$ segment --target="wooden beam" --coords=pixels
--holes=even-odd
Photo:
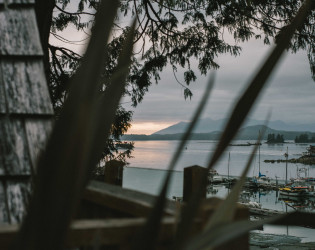
[[[127,218],[128,219],[84,220],[77,220],[72,223],[69,230],[65,245],[65,247],[96,246],[107,245],[128,245],[137,232],[145,223],[145,218]],[[0,245],[2,250],[8,249],[19,229],[19,225],[15,224],[16,225],[0,225]],[[170,217],[165,217],[162,221],[161,232],[159,239],[160,243],[170,241],[174,235],[174,231],[175,219]]]
[[[89,201],[96,204],[128,214],[132,216],[138,216],[143,217],[147,216],[153,207],[156,197],[152,195],[132,190],[126,189],[120,187],[97,181],[91,181],[84,192],[83,196],[83,200]],[[165,215],[174,215],[176,210],[174,201],[168,200],[164,212]]]

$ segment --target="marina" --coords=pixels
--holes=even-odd
[[[284,188],[287,176],[287,184],[299,179],[310,178],[305,180],[312,181],[315,174],[315,166],[299,164],[287,164],[287,174],[286,171],[286,163],[272,164],[263,162],[265,159],[272,158],[276,159],[281,157],[285,159],[285,155],[288,146],[289,158],[302,156],[308,145],[292,144],[280,144],[272,145],[262,144],[260,147],[260,172],[271,179],[268,185],[260,185],[254,188],[246,186],[240,196],[239,202],[250,204],[258,204],[259,207],[250,207],[251,218],[255,219],[267,216],[299,210],[310,212],[315,212],[315,196],[300,196],[294,197],[281,194],[279,188]],[[166,173],[166,167],[170,158],[176,147],[176,141],[136,141],[135,145],[134,158],[130,159],[130,164],[124,170],[123,187],[153,194],[159,194],[160,187]],[[250,147],[230,147],[219,161],[215,169],[212,174],[217,177],[216,183],[208,184],[207,193],[207,197],[214,196],[224,198],[230,192],[232,185],[226,180],[236,179],[241,173],[245,165],[250,154]],[[170,188],[167,197],[172,200],[174,196],[180,199],[183,195],[183,168],[189,166],[196,165],[205,166],[209,156],[212,152],[217,142],[213,141],[202,142],[200,141],[190,141],[182,157],[173,172]],[[289,235],[300,237],[303,230],[303,237],[302,242],[306,242],[313,241],[314,229],[299,227],[288,227]],[[247,177],[247,185],[254,176],[259,176],[259,157],[257,154]],[[285,231],[284,227],[266,225],[258,232],[266,234],[270,233],[275,234],[280,234]],[[307,170],[306,177],[304,172],[296,171],[303,168]],[[161,159],[164,159],[164,166],[161,165]],[[234,143],[242,143],[242,141],[238,141]]]

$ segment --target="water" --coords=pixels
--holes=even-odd
[[[133,153],[134,158],[131,158],[129,167],[156,169],[166,169],[170,161],[171,157],[176,149],[178,141],[135,141],[135,149]],[[272,160],[285,159],[284,155],[288,146],[289,159],[300,157],[308,145],[304,144],[296,144],[292,143],[280,144],[274,144],[272,145],[263,143],[260,148],[260,165],[261,173],[265,174],[271,178],[279,177],[281,179],[285,180],[285,163],[264,163],[265,159]],[[188,145],[175,169],[182,172],[184,167],[195,165],[206,166],[209,158],[213,152],[216,145],[216,141],[202,141],[192,140]],[[230,146],[225,152],[215,167],[220,174],[227,175],[228,171],[228,153],[230,152],[231,157],[230,164],[230,175],[239,176],[241,173],[245,165],[254,146]],[[288,163],[288,178],[296,178],[297,167],[302,167],[302,164],[292,164]],[[258,175],[258,168],[259,164],[257,155],[253,164],[249,172],[248,176]],[[315,176],[315,166],[309,166],[309,172],[310,176]],[[233,144],[242,143],[246,143],[246,141],[234,141]]]
[[[177,147],[178,141],[136,141],[133,156],[129,161],[130,165],[124,170],[123,187],[140,191],[152,194],[158,194],[169,163],[173,154]],[[170,199],[174,196],[182,197],[183,187],[183,168],[194,165],[206,166],[209,159],[216,145],[216,141],[190,141],[185,150],[174,171],[168,195]],[[272,160],[283,159],[288,146],[289,158],[299,158],[309,145],[301,144],[287,143],[289,144],[276,144],[274,145],[262,144],[260,148],[260,165],[261,173],[265,174],[271,178],[278,177],[283,180],[285,179],[285,163],[263,163],[265,159]],[[244,199],[261,203],[263,208],[273,209],[285,212],[294,210],[298,208],[307,211],[314,211],[315,207],[315,200],[292,200],[284,199],[275,191],[260,191],[242,195]],[[228,152],[230,152],[230,175],[236,176],[240,175],[247,161],[254,146],[230,146],[216,166],[218,173],[226,176],[228,172]],[[266,225],[264,228],[265,233],[287,234],[300,237],[303,236],[302,241],[313,241],[314,229],[308,229],[300,227],[283,227]],[[209,189],[208,196],[216,196],[224,198],[228,194],[228,189],[221,185],[213,186]],[[297,174],[297,167],[306,167],[301,164],[292,164],[288,163],[288,178],[295,178]],[[259,164],[257,155],[247,176],[258,175],[258,168]],[[309,170],[309,176],[315,176],[315,166],[306,166]],[[236,141],[232,144],[243,143],[247,143],[243,141]]]

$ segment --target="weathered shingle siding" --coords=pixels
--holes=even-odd
[[[34,0],[0,0],[0,223],[16,223],[21,221],[25,210],[25,205],[30,194],[30,177],[35,168],[39,153],[43,150],[50,131],[52,126],[53,109],[51,103],[43,67],[42,56],[43,56],[35,17],[34,7]]]
[[[25,132],[23,119],[18,119],[12,118],[4,117],[0,119],[0,144],[1,154],[0,158],[2,163],[1,173],[7,175],[27,175],[31,174],[31,160],[29,154],[29,147],[27,142],[27,138]]]
[[[0,41],[0,55],[15,56],[38,56],[42,55],[42,51],[38,32],[34,10],[31,8],[10,9],[6,8],[0,11],[0,34],[1,32]]]
[[[14,60],[2,60],[0,64],[2,71],[2,78],[0,81],[3,81],[2,85],[4,86],[7,103],[8,111],[11,114],[17,113],[18,114],[52,114],[53,112],[52,107],[50,102],[47,102],[50,98],[46,83],[45,77],[43,73],[44,71],[43,65],[41,61],[37,59],[33,60]]]
[[[8,5],[9,7],[14,6],[19,6],[23,5],[27,6],[35,4],[35,0],[7,0]]]

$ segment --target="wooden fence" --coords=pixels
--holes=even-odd
[[[146,216],[148,216],[153,207],[156,197],[152,195],[122,188],[120,182],[115,185],[97,181],[91,181],[85,191],[81,200],[79,211],[70,227],[65,247],[81,247],[82,249],[87,246],[109,246],[115,249],[128,249],[132,239],[140,228],[144,225]],[[159,247],[164,249],[171,245],[175,230],[179,202],[172,200],[168,200],[164,209],[164,215],[159,236]],[[199,217],[194,223],[191,232],[191,236],[201,231],[206,221],[211,215],[214,210],[222,200],[217,198],[212,198],[206,199],[206,189],[204,195],[204,199]],[[206,176],[205,169],[198,166],[193,166],[184,169],[183,203],[179,206],[183,206],[191,193],[196,186],[196,181],[200,175]],[[8,249],[16,234],[19,228],[18,224],[12,225],[0,225],[0,243],[1,249]],[[216,249],[249,249],[248,234]],[[239,206],[235,216],[235,220],[243,219],[247,219],[249,214],[246,208]],[[115,180],[118,175],[122,174],[122,171],[107,170],[106,172],[115,175],[108,179]],[[114,166],[108,165],[109,169]],[[123,177],[121,175],[118,179]]]

